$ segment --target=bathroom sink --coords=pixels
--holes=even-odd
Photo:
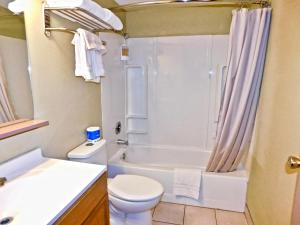
[[[16,182],[7,182],[4,187],[0,188],[0,197],[1,201],[0,208],[0,220],[4,218],[11,217],[17,220],[18,220],[18,215],[21,213],[17,212],[22,209],[22,211],[28,209],[25,204],[30,201],[29,196],[31,196],[30,192],[34,192],[33,191],[34,188],[30,189],[30,183],[33,183],[32,179],[17,179]]]
[[[10,217],[13,219],[10,224],[14,225],[21,224],[52,224],[95,182],[106,170],[106,166],[67,161],[65,160],[52,159],[43,157],[40,148],[29,153],[0,165],[0,177],[7,177],[7,182],[0,189],[0,220]]]

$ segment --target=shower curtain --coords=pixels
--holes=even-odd
[[[211,156],[207,167],[207,171],[212,172],[227,172],[234,171],[238,166],[244,154],[248,149],[252,134],[259,97],[260,88],[263,71],[270,25],[271,13],[271,8],[265,8],[252,10],[244,9],[234,10],[230,31],[230,36],[227,67],[226,82],[223,93],[218,122],[216,143]]]
[[[6,85],[5,75],[2,63],[2,60],[0,56],[0,123],[2,123],[10,121],[15,120],[15,118],[13,110],[11,104],[10,104],[7,92]]]

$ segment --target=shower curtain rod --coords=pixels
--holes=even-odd
[[[205,0],[161,0],[157,1],[148,1],[142,2],[123,5],[118,6],[110,8],[111,10],[116,11],[124,11],[140,7],[153,6],[158,6],[162,5],[180,7],[182,6],[187,7],[245,7],[254,6],[267,7],[271,5],[270,1],[268,0],[263,0],[253,1],[249,0],[245,1],[246,0],[236,1],[225,1],[211,0],[213,1]]]

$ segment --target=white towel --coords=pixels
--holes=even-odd
[[[199,199],[200,188],[202,175],[202,171],[201,170],[193,169],[176,169],[174,170],[174,174],[173,193],[176,195],[194,198],[195,199]]]
[[[107,16],[108,17],[104,20],[109,24],[116,30],[122,30],[123,28],[123,24],[119,18],[120,17],[118,17],[111,11],[107,9],[103,9],[106,11]]]
[[[84,9],[87,11],[91,12],[93,14],[97,17],[111,25],[115,30],[121,30],[123,29],[123,25],[120,19],[113,13],[109,10],[105,8],[103,8],[98,4],[95,2],[91,0],[47,0],[47,6],[52,7],[60,7],[64,8],[65,7],[76,8],[76,7]],[[68,16],[63,14],[56,11],[53,12],[57,14],[74,22],[76,22],[76,20]],[[95,18],[89,17],[90,20],[92,20],[96,23],[99,23],[98,22]],[[105,28],[109,29],[109,26]],[[80,14],[84,16],[81,12]],[[103,26],[105,27],[104,23]]]
[[[89,0],[47,0],[47,6],[52,7],[72,7],[70,8],[79,7],[84,9],[88,9],[90,10],[93,6],[93,1]]]
[[[100,77],[104,75],[105,71],[103,66],[102,55],[105,54],[106,50],[105,46],[103,46],[100,37],[88,31],[79,28],[74,36],[72,42],[75,46],[75,76],[81,76],[87,81],[100,83]]]

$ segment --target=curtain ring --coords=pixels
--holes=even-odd
[[[246,1],[244,0],[240,0],[240,10],[244,8],[247,8],[248,6]]]

